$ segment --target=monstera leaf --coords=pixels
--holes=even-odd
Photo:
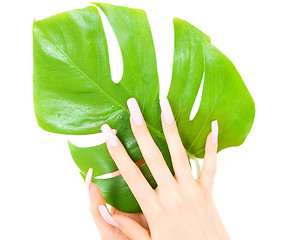
[[[146,13],[142,10],[101,3],[95,4],[104,12],[114,31],[121,50],[123,62],[123,76],[119,83],[113,83],[111,75],[106,37],[98,10],[93,6],[82,9],[64,12],[39,21],[35,21],[33,26],[34,84],[34,103],[37,120],[41,128],[54,133],[83,135],[99,133],[101,125],[107,123],[113,128],[118,130],[117,134],[135,163],[143,158],[131,130],[129,119],[130,114],[126,104],[127,98],[136,97],[152,136],[162,153],[173,175],[174,174],[168,149],[161,126],[159,98],[159,83],[154,45]],[[210,131],[210,123],[217,118],[219,125],[219,151],[225,148],[242,144],[249,132],[253,123],[255,111],[253,100],[238,72],[229,59],[210,43],[210,38],[187,22],[178,18],[174,18],[175,44],[172,80],[168,96],[183,143],[190,158],[203,158],[206,138]],[[121,176],[105,179],[95,177],[116,171],[117,167],[108,152],[106,144],[85,148],[78,147],[68,142],[73,159],[81,171],[83,178],[89,168],[93,168],[93,181],[100,189],[107,203],[124,212],[141,212],[140,208],[127,185]],[[190,114],[203,78],[204,82],[200,107],[195,117],[190,121]],[[139,167],[153,188],[157,185],[146,164]]]

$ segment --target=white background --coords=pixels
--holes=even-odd
[[[161,95],[166,96],[171,78],[173,54],[173,32],[172,17],[178,17],[186,20],[210,36],[213,44],[219,48],[237,67],[256,103],[256,118],[251,132],[243,145],[239,147],[226,149],[219,153],[218,168],[215,189],[215,199],[224,222],[232,238],[240,240],[257,239],[295,239],[295,198],[294,189],[295,177],[294,136],[295,132],[294,115],[295,93],[294,94],[295,44],[294,30],[295,20],[293,1],[252,0],[244,1],[230,0],[176,1],[153,1],[149,0],[123,1],[105,1],[105,2],[144,9],[148,15],[154,39],[161,85]],[[89,212],[87,195],[78,170],[71,158],[66,141],[69,137],[45,132],[39,128],[34,115],[32,91],[32,26],[34,17],[38,20],[63,11],[88,6],[87,1],[69,0],[6,1],[1,3],[0,56],[1,60],[0,77],[1,130],[0,219],[0,239],[46,239],[100,239]],[[110,48],[111,67],[114,78],[119,80],[122,72],[121,56],[111,31],[107,26],[106,30]]]

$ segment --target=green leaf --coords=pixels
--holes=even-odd
[[[113,128],[118,130],[117,134],[133,161],[137,162],[143,158],[132,132],[129,120],[130,114],[126,104],[127,98],[136,97],[152,137],[161,151],[170,170],[174,174],[170,156],[161,125],[159,98],[159,83],[155,51],[151,31],[146,14],[143,10],[117,6],[103,3],[94,3],[103,11],[112,27],[120,46],[123,62],[123,75],[120,82],[114,83],[111,76],[107,43],[102,21],[95,6],[64,12],[39,21],[35,21],[33,27],[33,46],[34,68],[33,76],[34,90],[34,103],[37,120],[41,128],[54,133],[83,135],[99,133],[102,124],[107,123]],[[211,44],[209,37],[184,20],[174,18],[175,46],[172,80],[168,96],[183,143],[189,156],[193,158],[202,158],[204,154],[205,139],[211,130],[210,123],[217,118],[219,125],[219,151],[225,148],[242,144],[250,131],[254,119],[255,109],[253,100],[235,67],[218,49]],[[107,202],[123,212],[139,212],[140,208],[130,190],[121,176],[107,179],[97,179],[98,176],[116,171],[117,168],[108,152],[105,143],[94,147],[82,148],[75,146],[69,142],[70,152],[83,177],[91,166],[94,171],[92,180],[100,189]],[[204,84],[200,106],[196,115],[191,122],[189,117],[204,75]],[[140,168],[154,189],[157,186],[145,163]]]
[[[140,207],[132,193],[130,189],[124,180],[121,175],[118,176],[104,179],[94,178],[93,177],[91,181],[97,185],[101,192],[106,202],[111,205],[124,212],[134,213],[141,212]],[[153,188],[156,188],[157,184],[154,179],[151,173],[146,164],[142,164],[139,168],[146,178],[147,180]],[[86,174],[82,172],[80,173],[85,181]]]
[[[211,129],[211,122],[217,119],[219,127],[218,147],[218,151],[231,146],[237,146],[243,143],[251,128],[253,123],[255,112],[254,102],[243,81],[232,62],[215,47],[210,42],[210,38],[190,24],[183,20],[174,17],[175,45],[174,60],[172,80],[168,95],[183,143],[189,155],[200,158],[204,157],[204,148],[207,136]],[[201,83],[204,74],[204,82],[201,101],[198,112],[191,122],[189,116]]]
[[[87,173],[87,172],[91,167],[93,170],[93,176],[98,176],[114,172],[118,169],[115,163],[109,153],[105,143],[97,146],[83,148],[75,146],[70,141],[68,142],[71,154],[74,161],[79,168],[83,173]],[[84,160],[86,159],[87,161]]]

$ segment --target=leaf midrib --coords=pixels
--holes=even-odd
[[[114,98],[106,92],[98,85],[96,84],[94,80],[93,80],[78,67],[71,59],[67,54],[66,52],[65,52],[52,41],[44,34],[41,32],[40,34],[46,39],[54,45],[67,59],[72,66],[85,77],[89,82],[106,96],[112,101],[120,107],[128,114],[130,115],[130,113],[128,109],[121,104]],[[162,133],[146,121],[145,121],[150,130],[154,131],[157,134],[159,138],[163,139],[165,142],[165,138],[163,133]]]

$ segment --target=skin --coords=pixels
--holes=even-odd
[[[100,233],[102,240],[123,240],[127,239],[138,240],[172,240],[187,239],[210,240],[225,240],[230,239],[223,224],[215,205],[212,194],[212,190],[217,167],[216,161],[217,155],[217,147],[218,143],[212,144],[212,132],[208,135],[205,150],[204,164],[200,175],[198,179],[194,179],[192,174],[187,155],[180,138],[175,121],[169,124],[165,120],[162,113],[161,117],[163,129],[172,159],[173,166],[175,171],[175,177],[171,174],[159,150],[153,140],[144,121],[139,126],[130,118],[132,130],[145,160],[154,177],[158,184],[157,189],[152,189],[142,174],[137,166],[130,158],[120,141],[118,145],[114,147],[107,142],[107,147],[121,174],[133,193],[141,207],[143,213],[130,214],[122,212],[112,207],[111,214],[114,221],[118,223],[121,227],[115,227],[107,223],[102,217],[97,205],[106,205],[101,193],[95,184],[90,183],[89,187],[90,201],[90,209],[95,223]]]

